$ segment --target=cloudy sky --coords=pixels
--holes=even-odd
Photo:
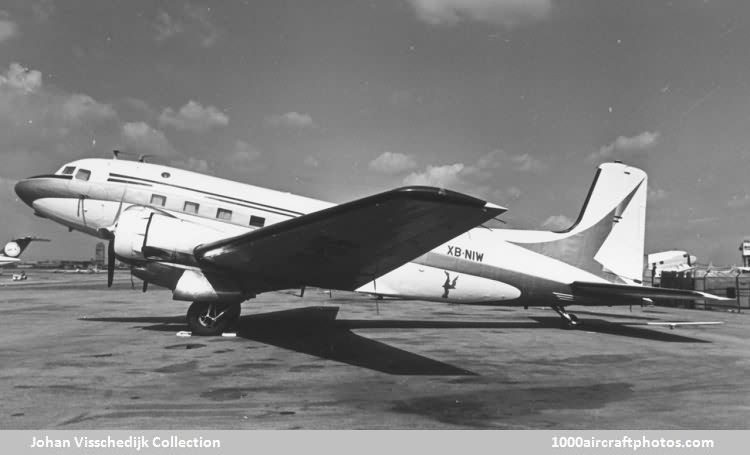
[[[407,184],[439,185],[488,199],[511,209],[503,218],[512,228],[561,227],[576,218],[598,163],[616,158],[642,167],[651,175],[646,250],[689,249],[703,262],[738,263],[738,245],[750,228],[750,3],[743,1],[460,0],[198,1],[4,0],[0,8],[0,236],[30,233],[52,237],[53,243],[31,248],[29,257],[92,257],[95,240],[34,217],[15,197],[11,187],[16,179],[57,169],[63,162],[82,157],[109,157],[111,148],[158,155],[157,161],[259,185],[339,202]]]

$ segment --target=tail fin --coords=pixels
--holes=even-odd
[[[37,237],[27,236],[25,237],[17,238],[10,241],[11,242],[6,243],[2,251],[0,251],[0,256],[4,256],[12,258],[16,258],[19,257],[32,241],[50,241],[47,239],[39,238]]]
[[[600,165],[578,218],[570,228],[557,232],[542,233],[530,242],[513,242],[543,254],[565,262],[611,281],[630,284],[640,284],[642,279],[645,232],[645,219],[647,192],[647,174],[640,169],[615,162]]]

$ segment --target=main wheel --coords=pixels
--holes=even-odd
[[[197,301],[192,303],[187,312],[187,323],[194,335],[205,336],[211,336],[220,335],[238,319],[241,311],[241,305],[238,303],[231,303],[199,302]]]
[[[574,329],[578,327],[579,325],[578,319],[576,315],[567,313],[569,314],[568,315],[569,319],[564,320],[563,327],[566,329]]]

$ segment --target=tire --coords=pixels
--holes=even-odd
[[[573,330],[579,327],[579,324],[577,316],[572,314],[569,314],[570,318],[570,320],[568,320],[564,321],[563,327],[568,330]]]
[[[204,336],[216,336],[220,335],[238,319],[241,311],[241,305],[237,303],[226,304],[209,302],[193,302],[188,310],[186,319],[189,327],[193,335]],[[212,320],[211,316],[218,316],[217,320]]]

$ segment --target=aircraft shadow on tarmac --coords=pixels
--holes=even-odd
[[[560,329],[561,323],[559,317],[533,317],[526,321],[487,322],[424,320],[380,320],[336,319],[338,307],[307,307],[295,309],[241,316],[235,328],[239,337],[323,358],[395,375],[477,375],[470,371],[358,335],[352,330],[363,329]],[[666,342],[707,343],[707,341],[675,334],[596,319],[578,318],[583,324],[581,331],[609,334]],[[171,332],[188,329],[183,316],[166,317],[111,317],[82,319],[88,321],[155,324],[139,327],[144,330],[165,331]]]

